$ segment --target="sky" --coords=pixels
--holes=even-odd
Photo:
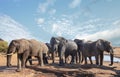
[[[109,41],[115,46],[120,46],[120,0],[0,0],[0,38],[1,38],[9,42],[14,39],[26,38],[29,39],[34,39],[45,42],[49,42],[52,36],[58,37],[56,36],[62,36],[68,39],[73,39],[77,38],[80,39],[91,40],[104,39]]]

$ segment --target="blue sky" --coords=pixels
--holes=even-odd
[[[90,40],[105,39],[111,41],[114,46],[120,46],[120,0],[0,0],[0,37],[4,39],[9,42],[14,39],[25,38],[32,39],[32,38],[45,42],[49,42],[50,38],[53,36],[62,36],[69,39],[74,39],[76,38]]]

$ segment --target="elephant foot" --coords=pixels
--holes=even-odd
[[[10,64],[8,64],[7,67],[9,67],[9,68],[13,66]]]
[[[9,68],[13,67],[10,65],[11,66],[6,66]]]
[[[40,64],[40,66],[44,66],[44,64]]]
[[[75,64],[75,62],[70,62],[70,64]]]
[[[16,72],[21,72],[21,69],[16,69]]]
[[[96,65],[96,67],[100,67],[102,65]]]
[[[26,66],[25,64],[25,68],[28,68],[27,64]]]
[[[48,56],[48,60],[52,60],[52,57]]]
[[[96,65],[101,65],[103,64],[96,63]]]
[[[52,61],[53,64],[56,62]]]
[[[44,61],[44,64],[48,64],[48,60],[46,58]]]
[[[23,66],[22,67],[22,68],[26,68],[26,65],[25,65]]]
[[[114,64],[109,64],[109,66],[112,66]]]
[[[33,65],[32,62],[29,62],[30,65]]]
[[[101,67],[103,64],[100,64]]]
[[[84,63],[84,65],[87,65],[87,63]]]
[[[64,66],[64,63],[60,64],[58,65],[60,66]]]

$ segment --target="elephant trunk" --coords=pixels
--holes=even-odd
[[[11,65],[11,56],[13,55],[7,55],[7,67],[10,67]]]
[[[11,59],[13,52],[10,52],[11,50],[10,46],[7,51],[7,67],[10,67],[11,65]]]
[[[113,48],[110,53],[110,56],[111,62],[110,66],[113,65],[113,56],[114,58],[113,53]]]

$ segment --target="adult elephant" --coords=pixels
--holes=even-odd
[[[66,38],[60,37],[52,37],[50,41],[51,47],[52,45],[53,54],[54,56],[54,52],[58,51],[59,59],[59,64],[62,65],[64,64],[64,60],[63,60],[65,56],[65,62],[66,64],[66,59],[70,54],[72,58],[71,63],[72,63],[76,62],[74,60],[76,56],[77,52],[77,45],[74,41],[65,39]],[[53,61],[54,63],[54,59],[53,57]]]
[[[77,60],[79,60],[79,63],[83,62],[84,56],[83,57],[84,54],[83,53],[85,48],[84,44],[85,46],[85,43],[92,43],[92,41],[88,40],[90,41],[88,41],[77,39],[74,40],[78,46],[78,53],[77,58],[78,56]],[[92,56],[88,56],[89,59],[91,64],[93,64],[91,57]],[[88,62],[84,63],[87,64],[87,63]],[[87,48],[86,47],[86,49],[87,49]]]
[[[52,48],[50,43],[45,43],[48,48],[48,58],[51,59],[52,59],[52,54],[51,56],[52,52]]]
[[[49,43],[45,43],[47,46],[49,50],[48,51],[48,57],[49,59],[53,59],[53,57],[52,53],[53,53],[51,44]],[[58,54],[56,50],[55,55],[57,58],[58,56]]]
[[[47,51],[48,53],[48,48],[47,47],[43,42],[39,42],[39,41],[33,39],[29,40],[25,39],[19,39],[15,40],[12,40],[8,48],[7,54],[11,54],[12,53],[17,52],[17,60],[18,58],[17,67],[17,71],[20,71],[22,66],[22,68],[24,68],[29,57],[30,58],[32,56],[36,56],[38,59],[40,66],[43,66],[44,64],[43,60],[44,62],[44,60],[47,61],[46,57]],[[11,56],[13,55],[7,55],[7,66],[10,67],[11,65]]]
[[[103,65],[103,63],[104,51],[108,51],[106,52],[110,53],[111,64],[109,65],[113,65],[113,50],[111,45],[110,42],[102,39],[98,39],[98,40],[93,42],[89,41],[86,41],[86,42],[82,40],[77,39],[73,40],[79,45],[77,46],[81,49],[79,50],[82,51],[83,58],[85,59],[85,64],[87,64],[87,57],[89,57],[91,63],[92,63],[91,56],[95,56],[97,66],[98,65]]]

